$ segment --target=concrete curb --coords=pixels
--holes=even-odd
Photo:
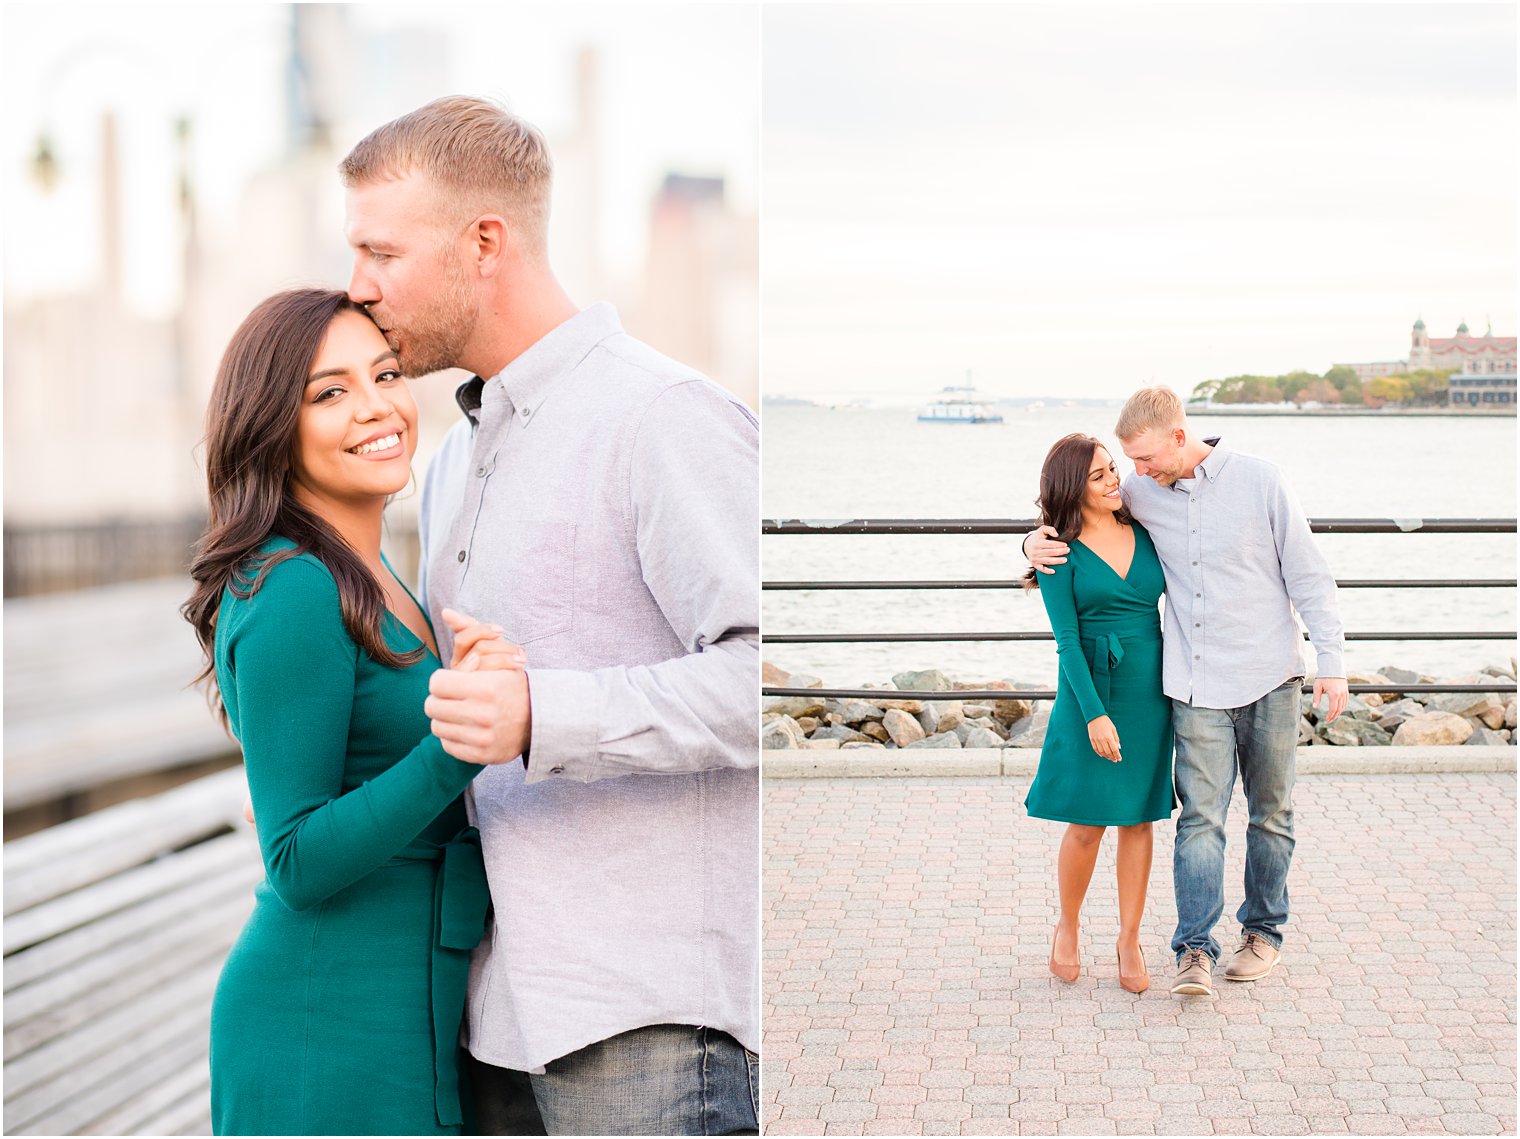
[[[761,753],[762,774],[767,778],[917,777],[1033,777],[1040,756],[1037,748],[980,749],[861,749],[842,750],[766,750]],[[1516,746],[1474,746],[1436,747],[1350,747],[1322,746],[1302,747],[1297,750],[1297,773],[1303,775],[1489,773],[1515,773],[1516,769]]]

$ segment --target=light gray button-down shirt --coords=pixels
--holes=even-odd
[[[1210,439],[1215,449],[1195,468],[1195,476],[1165,489],[1151,478],[1132,474],[1122,484],[1123,500],[1136,520],[1146,528],[1161,559],[1166,580],[1163,682],[1167,696],[1205,708],[1238,708],[1254,702],[1291,677],[1306,675],[1302,634],[1293,614],[1298,610],[1316,651],[1318,677],[1344,677],[1342,631],[1332,571],[1314,544],[1308,522],[1279,469],[1270,462],[1234,450],[1218,439]]]
[[[495,908],[494,928],[473,956],[467,1040],[474,1056],[498,1066],[530,1071],[579,1048],[637,1027],[662,1023],[715,1026],[758,1050],[758,425],[752,413],[717,385],[625,334],[611,305],[595,304],[559,326],[492,378],[460,389],[468,417],[449,433],[427,473],[422,498],[423,589],[445,661],[453,640],[439,613],[447,605],[501,626],[526,651],[533,717],[528,762],[489,767],[471,789]]]

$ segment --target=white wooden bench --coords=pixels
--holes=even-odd
[[[252,907],[252,889],[263,875],[256,840],[240,814],[246,786],[240,766],[148,798],[133,800],[4,844],[4,1131],[9,1134],[209,1134],[209,1010],[222,960]]]

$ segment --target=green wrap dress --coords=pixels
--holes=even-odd
[[[1124,577],[1078,539],[1071,543],[1067,561],[1039,579],[1040,592],[1056,639],[1059,668],[1058,688],[1036,775],[1024,802],[1029,816],[1094,826],[1131,825],[1169,817],[1176,803],[1173,791],[1171,707],[1162,686],[1162,634],[1157,602],[1166,588],[1163,571],[1151,540],[1142,527],[1134,523],[1134,555]],[[1088,722],[1106,714],[1112,719],[1120,740],[1121,761],[1116,764],[1095,753],[1089,741]]]
[[[256,889],[254,909],[224,964],[214,999],[211,1029],[212,1115],[216,1134],[461,1134],[466,1123],[458,1044],[471,949],[482,936],[489,899],[477,834],[468,824],[461,794],[481,768],[445,754],[423,709],[436,659],[430,653],[408,669],[377,664],[350,638],[342,622],[336,583],[322,562],[305,553],[275,565],[252,597],[222,596],[214,647],[215,674],[234,732],[242,746],[266,877]],[[389,612],[383,630],[389,648],[408,652],[422,643]],[[293,546],[272,538],[263,553]]]

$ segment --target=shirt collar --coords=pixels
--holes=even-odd
[[[555,383],[572,369],[600,342],[623,331],[614,306],[606,302],[599,302],[588,307],[557,326],[538,340],[489,380],[474,376],[456,391],[456,401],[472,422],[478,422],[479,411],[483,404],[503,399],[510,402],[516,414],[529,420]]]
[[[1204,442],[1213,448],[1209,454],[1195,466],[1195,472],[1201,472],[1212,482],[1216,480],[1233,452],[1222,442],[1222,437],[1217,436],[1203,438]]]

